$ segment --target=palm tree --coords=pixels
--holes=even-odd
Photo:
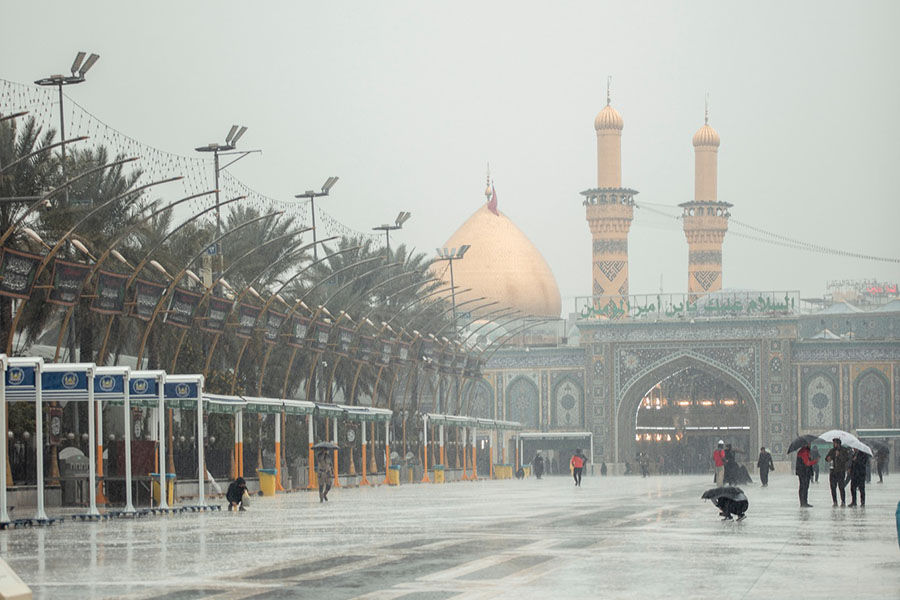
[[[42,129],[33,118],[29,118],[20,127],[14,119],[0,122],[0,169],[17,161],[19,162],[0,175],[0,198],[24,198],[40,196],[50,189],[58,171],[58,158],[51,152],[42,152],[21,160],[39,150],[52,144],[56,133],[52,128],[42,133]],[[31,201],[25,200],[21,202],[0,202],[0,231],[6,231],[21,215]],[[6,348],[12,322],[12,298],[0,296],[0,344]],[[10,247],[20,247],[24,244],[23,237],[16,231],[4,244]]]

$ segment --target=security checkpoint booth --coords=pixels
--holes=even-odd
[[[316,403],[313,418],[317,417],[324,420],[323,431],[320,441],[331,441],[335,446],[339,446],[338,429],[338,422],[344,415],[344,411],[339,405],[322,403]],[[308,489],[316,489],[318,485],[315,470],[315,458],[313,448],[315,437],[315,426],[312,427],[309,448],[309,480]],[[334,476],[333,487],[341,487],[338,464],[339,459],[338,450],[334,448],[332,461]],[[331,433],[331,440],[327,438]]]
[[[377,423],[384,423],[384,430],[386,450],[385,465],[389,465],[389,448],[390,422],[393,414],[392,410],[363,406],[336,405],[343,410],[343,418],[349,424],[354,424],[359,430],[361,435],[357,437],[361,445],[361,477],[357,485],[371,485],[368,476],[371,468],[373,476],[376,464],[375,457],[375,428]],[[357,428],[347,428],[347,440],[351,445],[350,476],[356,476],[352,455],[352,451],[357,439],[355,432]],[[371,462],[368,459],[368,441],[372,442]],[[370,431],[367,436],[367,425]]]
[[[521,423],[511,421],[483,419],[479,418],[477,422],[480,429],[487,432],[487,448],[479,448],[488,451],[487,459],[490,479],[511,479],[520,466],[518,448],[510,449],[513,433],[522,430]]]
[[[274,415],[274,468],[265,468],[263,464],[258,464],[256,471],[260,483],[260,487],[264,495],[271,496],[277,491],[284,491],[282,479],[282,431],[286,409],[284,400],[263,397],[241,396],[246,404],[244,410],[249,414],[255,414],[259,420],[264,420],[270,415]],[[293,411],[298,412],[302,411],[303,406],[294,406]],[[306,403],[309,404],[308,412],[312,413],[312,403]],[[262,451],[261,445],[259,449],[260,455]]]
[[[425,413],[423,417],[424,438],[427,446],[429,426],[437,427],[436,441],[438,448],[434,458],[435,482],[439,482],[455,480],[469,480],[471,469],[471,458],[472,454],[469,449],[469,437],[474,441],[475,437],[468,434],[476,429],[478,421],[474,418],[456,415],[449,415],[434,413]],[[459,469],[450,469],[447,461],[446,442],[450,429],[456,429],[461,446],[461,455],[459,459]],[[438,475],[437,471],[442,471],[442,475]]]
[[[234,436],[232,454],[232,462],[233,468],[230,474],[232,480],[243,475],[243,414],[246,408],[246,402],[242,397],[228,395],[212,394],[203,392],[203,397],[207,412],[210,418],[214,415],[230,415],[233,419]]]
[[[165,391],[166,373],[161,370],[137,370],[130,373],[128,398],[130,406],[139,407],[149,411],[150,417],[149,436],[151,440],[156,442],[155,457],[154,462],[157,466],[157,473],[138,474],[143,477],[148,475],[155,481],[159,491],[159,498],[157,506],[150,509],[154,512],[169,512],[168,491],[168,477],[166,471],[166,444]],[[130,486],[130,482],[126,482],[126,486]]]
[[[197,469],[197,503],[183,508],[193,511],[202,511],[211,508],[207,505],[205,492],[206,468],[204,441],[205,437],[203,391],[204,377],[199,374],[187,374],[183,375],[166,375],[164,389],[165,406],[170,409],[176,409],[184,411],[195,411],[196,425],[195,439],[196,443]],[[172,497],[176,497],[173,492]]]
[[[99,412],[101,416],[97,423],[102,427],[102,404],[109,407],[122,406],[123,410],[124,436],[123,450],[124,456],[124,478],[123,483],[125,498],[125,504],[122,511],[110,511],[117,516],[135,513],[133,501],[132,448],[132,428],[130,424],[132,411],[130,399],[130,383],[131,369],[126,366],[112,366],[110,367],[96,367],[94,375],[94,394],[100,408]],[[98,465],[102,466],[102,429],[98,433],[98,445],[100,449]],[[109,497],[109,483],[105,494]]]
[[[515,439],[522,464],[528,468],[537,452],[541,452],[545,462],[545,474],[569,474],[569,462],[576,449],[584,451],[588,459],[588,463],[585,467],[585,475],[594,475],[593,452],[593,432],[519,432]]]

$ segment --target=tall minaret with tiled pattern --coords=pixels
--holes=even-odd
[[[688,293],[691,301],[722,288],[722,248],[732,205],[717,200],[717,157],[720,140],[718,133],[708,123],[708,105],[706,107],[704,124],[695,134],[692,141],[695,152],[695,197],[693,201],[680,204],[683,209],[682,221],[689,248],[688,275]]]
[[[612,304],[627,311],[629,289],[628,282],[628,248],[627,239],[633,217],[633,199],[637,191],[621,187],[621,137],[623,126],[623,119],[611,105],[608,86],[607,91],[607,104],[595,118],[594,127],[597,137],[597,187],[580,193],[585,197],[586,216],[592,236],[592,292],[594,308],[604,311]],[[613,310],[606,312],[610,315],[622,314]]]

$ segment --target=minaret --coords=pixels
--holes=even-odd
[[[594,125],[597,136],[597,187],[580,193],[585,197],[586,216],[592,236],[593,265],[592,270],[592,292],[594,308],[610,316],[622,316],[621,311],[609,310],[610,303],[627,313],[628,293],[628,253],[627,238],[633,218],[633,199],[637,191],[621,187],[621,134],[623,127],[622,116],[611,106],[608,79],[607,94],[607,104],[595,118]]]
[[[683,209],[683,227],[689,247],[688,282],[689,299],[693,301],[705,294],[722,289],[722,247],[732,204],[717,201],[717,156],[720,139],[718,134],[708,123],[708,103],[703,126],[697,131],[693,138],[695,153],[695,201],[679,204]]]

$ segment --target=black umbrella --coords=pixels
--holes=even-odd
[[[804,434],[795,439],[790,445],[787,451],[788,455],[789,454],[798,450],[818,439],[818,436],[808,434]]]
[[[712,488],[703,493],[701,497],[703,499],[716,499],[720,497],[724,497],[738,501],[748,499],[740,488],[732,486],[724,486],[722,487]]]
[[[889,446],[883,442],[870,439],[866,439],[865,442],[867,445],[876,450],[882,451],[889,452]]]
[[[316,443],[311,447],[314,449],[337,450],[341,448],[332,442],[324,441]]]

